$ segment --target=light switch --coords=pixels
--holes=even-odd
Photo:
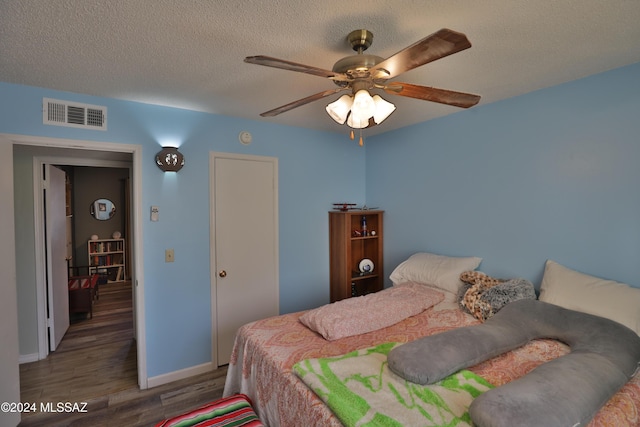
[[[174,250],[172,249],[166,249],[165,252],[165,262],[174,262]]]

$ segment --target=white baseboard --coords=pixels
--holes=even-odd
[[[39,354],[37,353],[31,353],[33,354],[20,355],[19,358],[19,364],[21,364],[33,362],[40,360],[39,358]]]
[[[215,369],[212,362],[208,362],[203,364],[160,375],[153,377],[148,377],[147,382],[148,388],[150,388],[197,375],[209,372]]]

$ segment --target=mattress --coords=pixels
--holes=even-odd
[[[287,314],[256,321],[242,327],[237,333],[225,384],[224,396],[243,393],[249,396],[260,419],[268,426],[342,426],[340,422],[328,408],[292,371],[292,367],[296,362],[306,359],[335,356],[387,342],[409,342],[421,337],[435,334],[455,328],[479,323],[475,318],[459,309],[453,294],[447,294],[443,301],[419,314],[403,320],[391,326],[364,334],[328,341],[302,324],[299,319],[305,312]],[[568,353],[570,349],[561,342],[548,339],[536,339],[517,349],[493,358],[469,368],[496,387],[505,384],[526,374],[539,365]],[[640,425],[640,376],[636,375],[606,403],[590,422],[589,426],[631,427]]]

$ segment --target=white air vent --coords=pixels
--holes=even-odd
[[[43,98],[43,124],[63,126],[99,130],[107,130],[107,108],[103,106],[99,106],[77,103],[46,98]]]

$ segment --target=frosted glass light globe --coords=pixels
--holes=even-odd
[[[351,108],[351,114],[354,118],[354,119],[362,122],[366,121],[374,115],[375,109],[375,104],[373,99],[369,93],[366,90],[362,89],[355,94],[352,107]]]

